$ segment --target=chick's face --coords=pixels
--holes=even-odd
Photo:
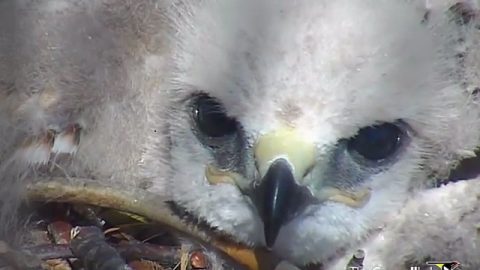
[[[400,1],[281,1],[275,5],[267,1],[204,2],[175,8],[187,14],[173,21],[177,28],[174,79],[168,96],[171,100],[168,123],[170,180],[168,187],[176,207],[209,226],[246,244],[267,246],[280,256],[300,264],[325,260],[356,243],[384,223],[387,218],[401,207],[412,188],[424,185],[427,175],[438,169],[449,169],[444,166],[456,149],[470,147],[473,142],[465,139],[453,140],[454,129],[458,128],[467,98],[450,74],[456,63],[450,48],[455,39],[449,24],[434,28],[422,23],[424,12],[408,2]]]

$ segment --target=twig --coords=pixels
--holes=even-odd
[[[76,257],[82,261],[85,268],[91,270],[133,270],[126,263],[125,261],[115,249],[107,243],[103,233],[98,227],[90,226],[92,227],[77,227],[73,229],[72,239],[70,243],[71,250]]]
[[[35,254],[38,259],[41,260],[58,259],[62,259],[73,258],[74,256],[71,250],[70,249],[69,245],[63,244],[43,244],[41,245],[24,248],[22,249],[26,252],[31,254]]]
[[[28,254],[24,252],[13,250],[5,241],[0,241],[0,259],[16,270],[40,270],[42,269],[41,265],[41,261],[35,256],[31,254]]]
[[[127,212],[134,213],[160,223],[179,233],[201,242],[209,243],[216,248],[225,253],[238,263],[246,266],[251,270],[265,269],[267,265],[275,264],[278,260],[270,253],[264,250],[258,249],[252,249],[235,243],[222,241],[219,235],[213,235],[209,232],[200,229],[196,226],[185,222],[171,211],[170,207],[167,204],[168,199],[157,194],[151,193],[145,190],[129,186],[111,185],[111,181],[105,181],[80,178],[69,178],[55,177],[53,178],[38,178],[27,187],[27,195],[30,200],[44,202],[64,202],[76,204],[89,204],[101,207],[110,208]]]

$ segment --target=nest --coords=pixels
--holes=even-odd
[[[250,249],[233,242],[218,234],[182,220],[179,216],[173,214],[163,198],[139,189],[104,186],[98,181],[83,179],[50,178],[38,181],[28,187],[29,209],[35,209],[35,214],[29,221],[29,235],[21,249],[14,249],[0,241],[0,269],[28,269],[71,270],[84,269],[93,270],[128,269],[176,269],[180,270],[195,269],[273,269],[278,262],[271,254],[263,250]]]

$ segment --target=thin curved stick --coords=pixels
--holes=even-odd
[[[264,251],[249,248],[219,240],[215,235],[210,235],[193,225],[188,225],[178,217],[172,213],[166,203],[166,198],[135,187],[120,186],[117,184],[113,187],[102,183],[103,181],[81,178],[72,178],[54,177],[50,178],[40,178],[27,186],[27,198],[32,201],[49,202],[62,202],[88,204],[129,212],[145,217],[170,227],[182,233],[192,236],[198,240],[210,243],[230,256],[235,260],[252,270],[265,269],[265,265],[270,265],[275,264],[273,257]]]
[[[193,236],[204,241],[210,241],[211,237],[194,226],[185,224],[181,219],[173,214],[165,203],[166,199],[159,195],[151,193],[147,191],[133,187],[124,187],[117,185],[114,187],[102,184],[103,181],[94,180],[83,178],[70,178],[55,177],[49,178],[38,179],[27,187],[27,196],[29,200],[45,202],[62,202],[88,204],[108,208],[134,213],[148,218],[152,220]]]

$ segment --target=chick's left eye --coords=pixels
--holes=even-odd
[[[398,126],[390,123],[385,123],[379,125],[371,126],[360,129],[357,135],[348,141],[348,149],[357,153],[368,160],[377,161],[387,158],[395,153],[401,144],[403,132]]]

